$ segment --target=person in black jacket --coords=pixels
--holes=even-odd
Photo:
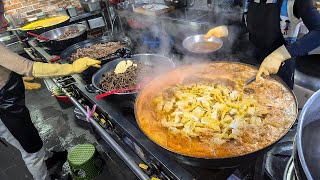
[[[260,66],[256,79],[260,80],[262,74],[268,75],[277,73],[292,89],[294,82],[295,57],[300,56],[307,55],[307,53],[320,46],[320,14],[314,5],[313,0],[245,0],[244,22],[246,23],[247,30],[249,33],[249,40],[255,47],[255,54],[256,62],[252,63],[255,65],[260,65]],[[223,26],[219,26],[210,30],[205,36],[206,38],[210,38],[211,36],[222,37],[228,36],[228,29],[232,29],[232,27]],[[309,31],[305,36],[298,40],[297,39],[298,32],[303,23],[307,27]]]

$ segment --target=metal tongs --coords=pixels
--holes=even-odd
[[[96,59],[102,61],[109,60],[111,56],[112,57],[130,58],[132,55],[132,51],[130,49],[126,48],[122,48],[115,51],[115,52],[106,56],[99,58]]]
[[[256,74],[250,78],[245,82],[244,86],[247,86],[248,85],[256,80],[256,75],[258,74]]]

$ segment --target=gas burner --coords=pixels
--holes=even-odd
[[[283,175],[285,171],[285,168],[290,159],[292,155],[293,143],[293,141],[287,141],[285,142],[279,143],[275,145],[273,149],[268,152],[266,156],[266,163],[265,167],[267,174],[271,179],[276,180],[282,179]]]
[[[292,156],[293,152],[293,144],[296,132],[296,130],[297,126],[295,124],[292,129],[287,133],[287,135],[282,138],[279,143],[276,144],[266,155],[265,169],[267,174],[271,179],[276,180],[282,179],[285,171],[285,168],[287,164]]]

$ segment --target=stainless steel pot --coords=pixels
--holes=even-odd
[[[302,110],[299,118],[297,136],[297,147],[299,159],[306,177],[310,180],[313,179],[320,179],[319,162],[320,164],[320,90],[318,90],[307,102],[304,106]]]

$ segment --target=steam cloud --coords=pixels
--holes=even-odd
[[[213,61],[238,61],[249,56],[251,52],[241,50],[241,48],[235,53],[235,47],[239,46],[239,35],[243,30],[238,26],[230,25],[235,22],[240,25],[241,21],[241,7],[237,6],[231,8],[229,3],[234,0],[218,0],[213,2],[218,2],[221,4],[215,4],[214,9],[202,15],[200,11],[195,10],[203,10],[203,7],[196,5],[207,1],[201,0],[196,0],[195,6],[191,9],[196,11],[187,11],[182,9],[155,17],[143,15],[133,14],[131,12],[121,16],[126,18],[125,22],[133,19],[140,25],[145,26],[141,28],[142,29],[127,31],[132,28],[124,28],[124,30],[133,41],[136,46],[136,53],[154,53],[163,55],[170,58],[175,62],[176,66],[192,64]],[[204,34],[210,29],[220,25],[229,25],[229,34],[228,38],[223,39],[224,43],[223,47],[219,50],[213,53],[205,54],[196,54],[189,52],[182,47],[182,40],[191,35]],[[147,34],[151,37],[158,38],[160,42],[160,47],[151,50],[142,45],[141,39],[143,34]],[[203,18],[201,23],[188,23],[191,21],[195,22],[197,12],[200,13],[198,19],[201,20],[201,17],[208,16],[209,23],[204,21]],[[180,18],[178,23],[176,19]],[[181,17],[186,19],[181,20]]]

